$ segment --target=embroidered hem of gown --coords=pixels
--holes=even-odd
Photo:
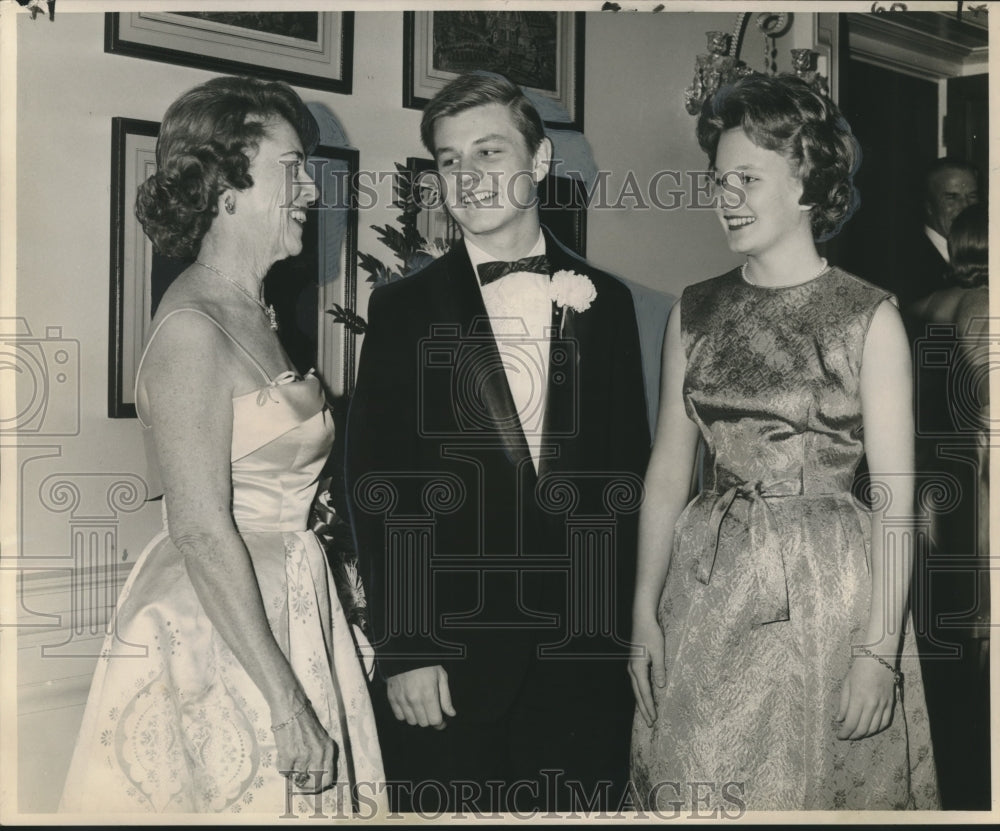
[[[353,634],[344,617],[322,549],[312,532],[244,532],[271,627],[319,718],[339,746],[337,785],[319,795],[299,795],[279,771],[267,702],[208,619],[187,576],[181,556],[164,531],[152,540],[136,563],[119,600],[113,632],[105,640],[59,811],[159,813],[217,812],[309,817],[320,812],[331,818],[370,818],[387,809],[383,770],[372,709],[354,637],[367,645],[359,631]]]

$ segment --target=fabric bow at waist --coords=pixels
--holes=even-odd
[[[710,582],[717,556],[722,523],[737,498],[748,500],[747,526],[749,537],[749,561],[754,581],[755,607],[751,623],[760,624],[789,620],[789,604],[786,574],[781,541],[769,502],[773,498],[802,495],[801,481],[795,479],[766,484],[759,481],[734,485],[716,497],[709,519],[707,544],[703,548],[695,563],[695,578],[706,586]]]

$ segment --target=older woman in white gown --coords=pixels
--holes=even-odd
[[[381,759],[362,665],[330,576],[323,550],[305,524],[317,481],[333,440],[333,424],[316,375],[297,376],[278,339],[272,311],[261,302],[263,280],[273,262],[300,253],[306,210],[317,194],[303,163],[319,131],[298,96],[287,85],[242,78],[216,78],[184,94],[165,114],[157,146],[157,172],[140,188],[136,212],[159,252],[196,259],[169,287],[156,313],[137,377],[136,401],[150,460],[150,488],[164,496],[164,527],[138,559],[117,606],[114,634],[108,637],[95,676],[60,807],[67,811],[206,812],[324,813],[331,817],[376,811],[385,801]]]

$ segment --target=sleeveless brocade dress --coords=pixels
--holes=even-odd
[[[766,288],[745,282],[739,269],[685,289],[681,302],[682,336],[687,362],[683,391],[687,414],[697,424],[707,447],[704,488],[677,519],[671,560],[657,615],[665,636],[666,686],[652,688],[658,715],[651,729],[637,713],[633,727],[632,778],[640,804],[669,812],[694,805],[703,815],[713,806],[729,817],[746,810],[939,808],[921,675],[912,630],[905,633],[901,663],[905,695],[897,698],[892,724],[883,732],[858,741],[838,741],[836,718],[842,684],[852,661],[852,646],[862,643],[870,606],[870,516],[851,494],[854,472],[863,454],[860,373],[864,342],[872,316],[889,294],[834,267],[816,279],[790,287]],[[908,506],[888,509],[891,516],[911,513]]]
[[[313,816],[320,812],[331,819],[371,815],[386,805],[381,757],[359,647],[369,647],[357,630],[354,638],[344,616],[322,547],[305,525],[320,473],[333,442],[333,425],[318,378],[310,372],[304,379],[287,372],[273,381],[244,348],[212,318],[204,315],[229,336],[263,376],[261,389],[233,398],[232,465],[232,511],[250,555],[270,626],[321,722],[339,745],[337,785],[320,795],[300,795],[279,772],[269,709],[264,698],[211,623],[196,594],[181,557],[165,527],[140,554],[118,601],[113,632],[106,638],[95,674],[59,810],[78,812],[215,812]],[[155,425],[143,426],[148,448]],[[162,493],[154,480],[150,492]],[[150,479],[159,479],[152,464]]]

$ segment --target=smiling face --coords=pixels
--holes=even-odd
[[[948,236],[953,221],[965,208],[978,203],[978,189],[975,176],[967,170],[946,168],[933,174],[929,182],[925,207],[928,226],[944,236]]]
[[[251,160],[249,171],[254,185],[238,194],[236,218],[243,230],[244,242],[254,254],[254,259],[269,267],[273,262],[301,253],[303,228],[306,218],[306,209],[317,197],[315,184],[305,169],[305,159],[301,143],[295,130],[283,119],[276,119],[267,123],[267,130]]]
[[[440,118],[435,125],[434,140],[436,163],[444,181],[446,206],[467,237],[495,256],[509,258],[520,256],[522,247],[534,244],[539,229],[536,195],[537,184],[547,173],[550,156],[550,142],[543,140],[537,151],[532,154],[505,104],[492,103],[471,108],[451,116]]]
[[[716,154],[716,176],[723,186],[715,210],[725,231],[730,249],[748,256],[758,256],[792,239],[806,235],[812,240],[809,206],[798,203],[803,191],[802,182],[793,172],[788,160],[779,153],[756,145],[740,127],[721,133]]]

